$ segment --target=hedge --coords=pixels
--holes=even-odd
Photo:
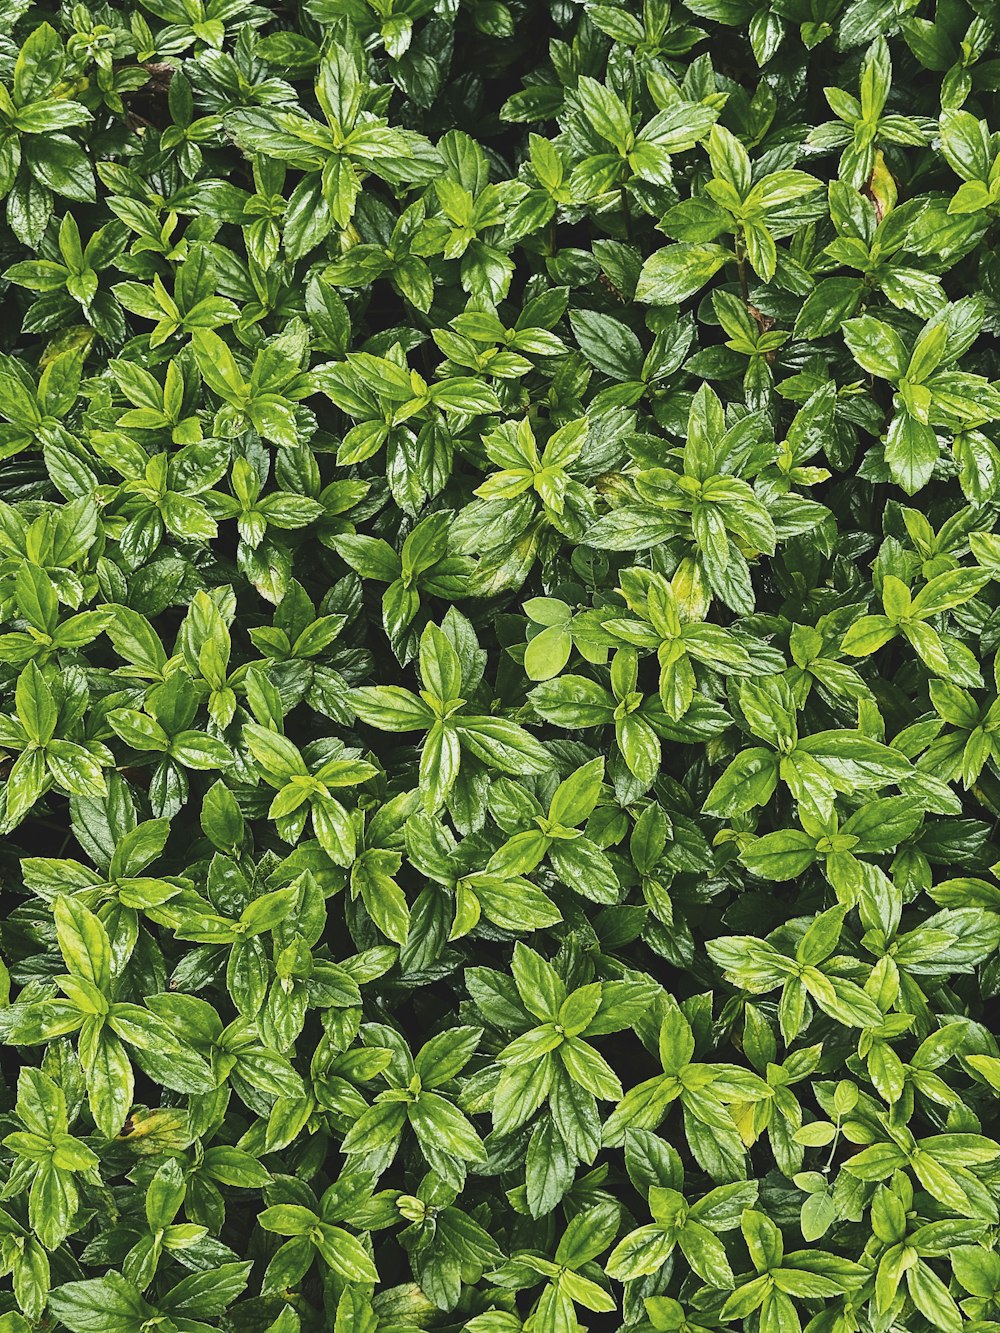
[[[1000,259],[1000,37],[994,0],[408,0],[141,0],[135,5],[6,0],[0,45],[0,877],[0,1333],[713,1333],[1000,1333],[997,996],[1000,992]]]

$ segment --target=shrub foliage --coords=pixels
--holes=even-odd
[[[908,1333],[1000,1330],[998,1051],[987,1008],[1000,991],[1000,898],[992,837],[1000,812],[998,259],[1000,51],[994,0],[301,0],[153,0],[100,6],[7,0],[1,39],[0,712],[2,875],[0,1333],[321,1333],[575,1333],[580,1330]]]

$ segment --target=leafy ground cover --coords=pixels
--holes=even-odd
[[[97,6],[7,0],[0,44],[0,832],[0,1042],[0,1333],[574,1333],[578,1332],[993,1333],[1000,1329],[998,1053],[1000,742],[1000,486],[999,14],[991,0],[584,0],[153,1]]]

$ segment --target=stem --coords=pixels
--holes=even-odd
[[[822,1169],[824,1174],[828,1174],[831,1169],[838,1144],[840,1134],[841,1122],[841,1117],[838,1115],[836,1119],[835,1126],[836,1133],[832,1141],[829,1155],[825,1165]]]
[[[624,183],[620,188],[620,196],[623,213],[626,242],[631,242],[632,238],[632,228],[630,210],[627,189]]]
[[[735,244],[736,259],[742,298],[745,304],[749,305],[749,293],[745,259],[745,250],[741,239],[737,236]]]

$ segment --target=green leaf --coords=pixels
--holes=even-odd
[[[102,1278],[66,1283],[52,1291],[48,1300],[52,1311],[72,1333],[131,1333],[153,1313],[135,1287],[119,1274],[113,1272]]]
[[[846,321],[841,325],[845,341],[854,359],[864,371],[895,383],[905,375],[909,359],[903,340],[891,326],[871,316],[866,315]]]
[[[647,304],[660,305],[677,304],[701,289],[733,256],[729,250],[718,244],[680,243],[657,251],[646,260],[640,274],[636,291],[636,299]]]
[[[100,919],[75,898],[60,896],[54,906],[54,916],[59,947],[68,970],[89,982],[99,990],[107,992],[110,986],[112,961],[111,948],[105,928]]]

